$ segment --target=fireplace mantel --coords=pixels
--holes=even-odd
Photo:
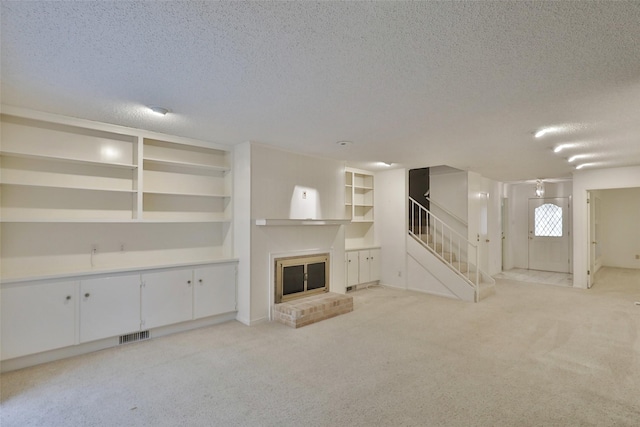
[[[348,219],[256,219],[254,223],[258,226],[336,226],[348,224],[352,221]]]

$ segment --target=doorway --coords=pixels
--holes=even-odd
[[[588,238],[589,248],[589,260],[588,283],[588,288],[590,288],[594,285],[596,278],[596,274],[602,265],[602,253],[600,237],[601,229],[600,219],[601,199],[597,192],[588,192],[587,201],[589,205],[588,220],[588,226],[589,234]]]
[[[570,206],[568,198],[538,198],[529,200],[528,269],[567,273],[571,271],[570,247],[569,210]]]

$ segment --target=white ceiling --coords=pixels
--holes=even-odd
[[[445,164],[503,181],[570,176],[573,168],[565,158],[574,154],[591,154],[592,167],[640,165],[640,2],[138,2],[116,1],[79,2],[1,1],[1,95],[5,104],[229,144],[251,140],[295,151],[341,159],[357,167],[372,168],[375,161],[393,162],[409,168]],[[173,111],[163,119],[147,113],[144,105],[161,105]],[[532,132],[546,126],[565,126],[562,131],[534,140]],[[560,143],[574,143],[573,147],[555,155],[551,148]],[[344,149],[335,143],[340,140],[354,141]]]

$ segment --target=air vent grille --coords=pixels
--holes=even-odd
[[[138,341],[145,340],[150,338],[150,333],[147,329],[147,331],[142,331],[120,336],[119,339],[119,343],[120,345]]]

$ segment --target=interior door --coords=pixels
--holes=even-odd
[[[570,243],[569,218],[569,198],[537,198],[529,200],[529,269],[568,273],[570,269],[570,256],[569,247]]]
[[[601,245],[599,239],[599,231],[600,233],[599,220],[601,201],[599,197],[593,193],[589,192],[588,196],[589,208],[588,223],[589,237],[588,235],[589,245],[589,265],[588,288],[592,287],[595,281],[595,274],[600,267],[602,262],[601,251]]]

